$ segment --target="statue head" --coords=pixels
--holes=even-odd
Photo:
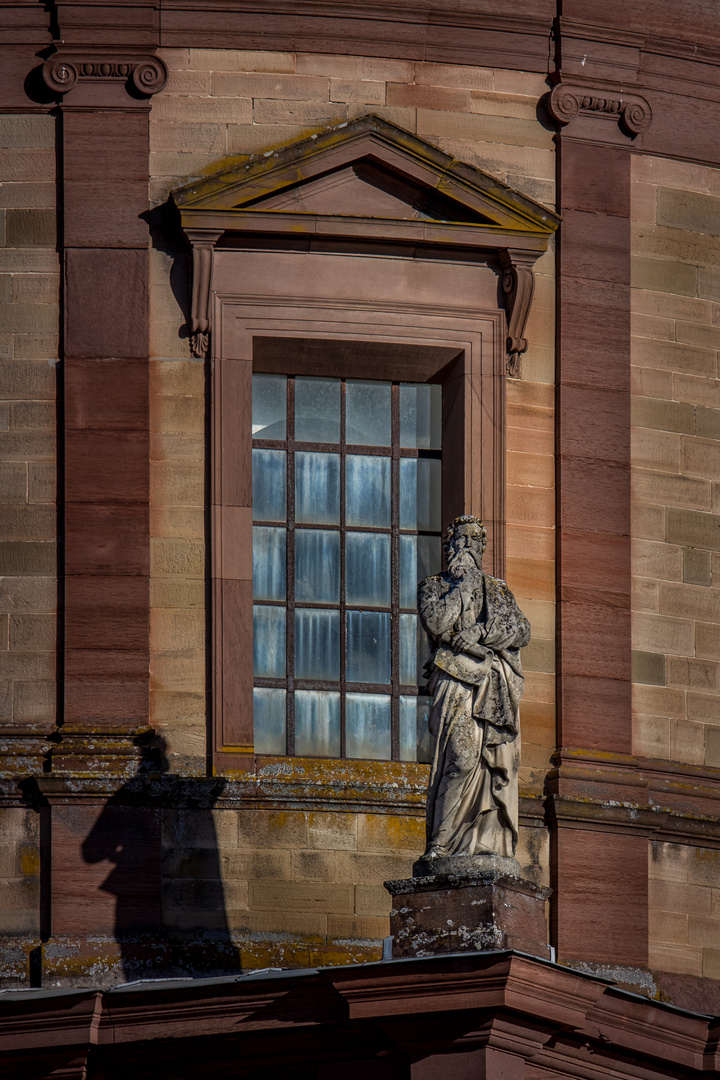
[[[480,519],[472,515],[463,515],[456,518],[446,529],[443,535],[443,548],[450,573],[457,577],[469,572],[476,572],[482,570],[482,558],[487,542],[487,533]]]

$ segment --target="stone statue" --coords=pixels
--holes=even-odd
[[[519,609],[506,583],[482,572],[482,557],[486,544],[486,531],[479,518],[461,515],[446,530],[442,541],[449,571],[424,579],[418,586],[419,618],[436,646],[426,668],[432,700],[429,725],[435,744],[427,798],[427,849],[419,865],[431,874],[433,862],[447,857],[489,855],[513,858],[518,834],[518,802],[517,785],[519,746],[518,710],[524,682],[519,652],[530,640],[530,624]]]

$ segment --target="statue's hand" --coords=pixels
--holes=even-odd
[[[454,636],[452,640],[452,647],[454,652],[464,651],[476,645],[479,639],[479,628],[475,626],[461,631]]]

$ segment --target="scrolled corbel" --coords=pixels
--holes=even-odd
[[[215,245],[222,233],[196,230],[185,231],[191,243],[193,252],[193,274],[191,316],[189,326],[191,351],[196,358],[205,359],[208,355],[210,332],[209,303],[213,253]]]
[[[508,376],[519,379],[521,372],[521,357],[528,347],[528,340],[523,336],[534,292],[534,278],[533,269],[534,257],[508,249],[500,254],[502,266],[502,287],[505,295],[508,326],[506,345],[507,358],[506,367]]]

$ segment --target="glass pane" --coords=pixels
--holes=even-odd
[[[254,746],[255,753],[286,755],[286,712],[285,703],[286,693],[284,689],[256,688],[253,691]]]
[[[295,597],[297,602],[339,603],[340,593],[340,533],[318,530],[296,529],[295,534]]]
[[[423,763],[431,763],[433,759],[434,740],[429,730],[428,724],[431,701],[430,697],[417,697],[417,761]]]
[[[391,385],[387,383],[348,380],[346,384],[346,443],[379,446],[391,446]]]
[[[442,390],[440,385],[432,384],[401,384],[399,391],[400,433],[400,446],[421,449],[440,449],[442,428]]]
[[[399,618],[400,629],[399,654],[399,682],[404,685],[418,685],[418,669],[417,665],[418,655],[417,622],[417,616],[401,614]]]
[[[286,420],[287,380],[285,376],[256,374],[252,378],[252,429],[253,437],[259,439],[284,440],[286,436]]]
[[[413,696],[401,696],[399,700],[399,757],[401,761],[417,761],[418,738],[417,703],[418,699]]]
[[[391,760],[391,741],[390,696],[381,695],[348,693],[346,699],[346,757],[351,758],[367,758],[379,760]]]
[[[338,524],[340,519],[340,455],[308,452],[298,452],[295,456],[295,518],[298,522],[310,524]]]
[[[340,733],[340,693],[325,691],[295,691],[295,753],[301,755],[339,757],[341,748]]]
[[[346,461],[346,521],[347,525],[389,527],[391,522],[391,475],[390,458],[358,455],[348,455]]]
[[[270,450],[252,449],[253,516],[253,520],[286,521],[286,452],[281,450]]]
[[[253,526],[253,599],[272,600],[284,600],[286,595],[286,530],[281,528]]]
[[[400,535],[400,607],[417,609],[417,584],[427,576],[439,573],[441,568],[441,544],[439,536],[406,536]]]
[[[391,620],[389,614],[377,612],[347,611],[346,616],[347,637],[346,650],[346,681],[351,682],[376,683],[391,683]]]
[[[254,676],[266,678],[285,678],[285,638],[286,616],[285,607],[257,606],[253,607],[253,646]]]
[[[366,533],[346,533],[346,602],[352,605],[390,607],[390,536],[386,534]]]
[[[400,528],[428,531],[439,531],[441,527],[441,460],[427,458],[400,460]]]
[[[340,439],[340,417],[341,383],[339,379],[306,378],[298,377],[295,381],[295,437],[296,441],[331,443],[338,443]]]
[[[425,674],[426,665],[434,650],[434,646],[431,638],[424,630],[418,619],[416,640],[417,642],[417,684],[424,686],[430,676]]]
[[[340,633],[339,612],[296,608],[295,616],[295,678],[303,679],[338,681],[340,672]]]

